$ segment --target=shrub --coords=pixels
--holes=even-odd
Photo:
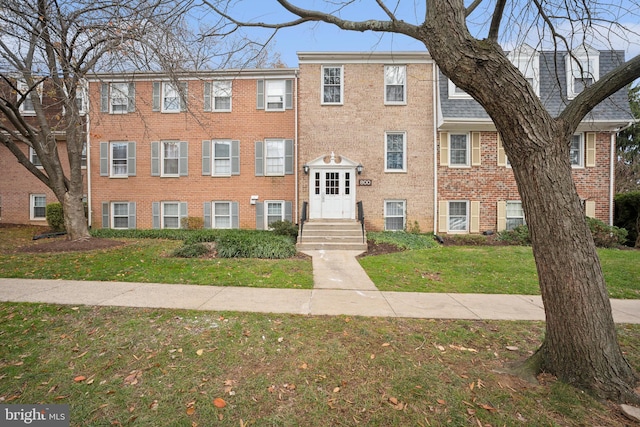
[[[412,225],[407,227],[407,232],[413,234],[420,234],[420,227],[418,221],[414,221]]]
[[[479,246],[487,244],[487,237],[483,235],[475,234],[454,234],[447,237],[457,244],[473,246]]]
[[[640,191],[634,191],[618,194],[615,197],[615,215],[614,224],[615,226],[625,228],[628,232],[626,244],[630,246],[640,247]]]
[[[56,203],[46,204],[46,219],[49,226],[52,230],[58,232],[65,231],[64,218],[63,208],[61,203],[57,202]]]
[[[525,225],[520,225],[511,230],[505,230],[498,233],[497,241],[498,240],[505,242],[511,245],[515,245],[526,246],[531,244],[531,242],[528,227]]]
[[[204,255],[210,252],[209,247],[202,243],[195,243],[193,244],[188,244],[174,250],[172,255],[176,257],[187,258],[196,258]]]
[[[591,231],[595,243],[597,247],[611,248],[626,244],[627,236],[628,233],[626,229],[608,225],[602,221],[594,218],[587,217],[587,223]]]
[[[295,241],[298,235],[298,226],[292,223],[291,221],[286,220],[284,221],[278,221],[272,222],[269,226],[273,233],[277,235],[290,236]]]
[[[434,239],[433,234],[415,234],[402,231],[386,231],[382,232],[367,232],[367,238],[377,243],[386,243],[394,245],[405,250],[412,250],[433,248],[439,246]]]
[[[182,228],[189,230],[196,230],[203,229],[204,227],[204,219],[200,217],[186,217],[181,220],[181,224]]]

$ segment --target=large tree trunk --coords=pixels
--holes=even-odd
[[[64,195],[63,200],[64,222],[67,233],[67,238],[70,240],[78,240],[87,239],[91,237],[89,233],[87,219],[85,215],[85,208],[82,200],[82,196],[74,195],[67,191]]]

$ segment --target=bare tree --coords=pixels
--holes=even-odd
[[[619,13],[637,13],[638,5],[624,2],[618,5],[576,1],[560,2],[513,2],[510,11],[505,0],[498,0],[480,8],[482,0],[476,0],[466,8],[462,0],[429,0],[411,3],[416,11],[422,5],[423,16],[397,16],[396,9],[401,2],[377,0],[377,9],[365,4],[359,12],[349,9],[361,4],[351,1],[326,1],[327,11],[303,9],[286,0],[276,0],[285,10],[298,18],[280,23],[244,22],[234,18],[233,3],[226,1],[207,4],[226,19],[230,28],[249,26],[270,28],[274,30],[310,22],[325,22],[345,30],[403,34],[423,42],[443,73],[484,107],[496,126],[513,169],[530,230],[546,317],[546,335],[540,349],[525,364],[533,372],[546,371],[575,386],[616,401],[640,402],[640,396],[633,391],[639,378],[624,357],[618,343],[609,300],[599,260],[572,177],[569,155],[570,139],[581,121],[596,105],[640,77],[640,56],[634,58],[605,75],[566,104],[564,110],[555,117],[550,114],[520,71],[510,61],[498,42],[504,29],[523,31],[525,35],[549,40],[557,47],[570,51],[580,34],[591,36],[618,34],[637,39],[638,35],[615,24],[617,18],[607,11],[628,5],[628,9]],[[485,21],[483,38],[474,37],[469,30],[471,16],[478,22]],[[349,20],[342,16],[363,16],[363,20]],[[366,20],[369,15],[386,18]],[[599,21],[600,13],[608,14]]]
[[[135,64],[131,59],[139,52],[132,48],[136,46],[150,46],[157,41],[150,37],[162,34],[169,38],[173,22],[178,22],[189,3],[178,0],[36,0],[22,1],[0,0],[0,76],[3,86],[0,97],[0,142],[8,148],[22,165],[53,191],[63,206],[65,226],[70,240],[90,238],[84,212],[82,167],[83,147],[86,141],[85,128],[86,97],[85,76],[98,68],[105,69]],[[42,165],[35,165],[23,151],[24,146],[31,147]],[[63,168],[62,157],[66,154],[59,151],[59,141],[65,141],[69,170]],[[160,60],[171,57],[165,54]]]

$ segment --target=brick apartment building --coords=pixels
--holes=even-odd
[[[299,68],[209,71],[169,75],[161,73],[99,74],[89,80],[88,164],[87,191],[92,227],[131,228],[179,228],[185,217],[202,217],[207,228],[268,228],[269,223],[282,218],[298,222],[304,210],[307,218],[356,219],[356,202],[362,201],[368,230],[398,230],[418,227],[422,232],[473,233],[510,228],[525,222],[514,178],[493,123],[479,105],[441,74],[427,52],[364,53],[328,52],[299,52]],[[597,106],[583,121],[572,141],[571,156],[576,185],[587,215],[612,223],[615,132],[633,120],[624,89]],[[623,52],[582,48],[573,52],[538,52],[525,45],[509,54],[554,116],[584,86],[623,62]],[[2,222],[30,223],[29,213],[43,200],[31,195],[47,194],[46,203],[52,198],[10,154],[0,150],[0,166],[4,170],[0,186],[3,208]]]

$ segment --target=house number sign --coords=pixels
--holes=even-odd
[[[359,185],[362,186],[371,186],[372,184],[372,180],[370,179],[360,179],[359,181]]]

